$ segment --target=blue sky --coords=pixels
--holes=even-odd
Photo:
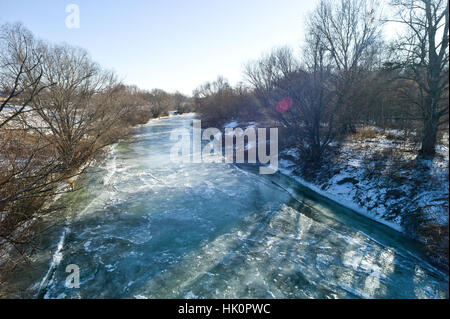
[[[54,42],[65,42],[83,47],[89,51],[93,58],[106,68],[113,69],[126,84],[135,84],[144,89],[160,88],[172,92],[176,90],[189,94],[199,85],[206,81],[215,79],[220,73],[234,83],[242,79],[242,71],[244,63],[277,46],[288,45],[298,51],[304,36],[304,17],[319,0],[129,0],[64,1],[60,0],[0,0],[0,23],[9,22],[21,22],[33,32],[37,37]],[[72,3],[80,7],[80,29],[68,29],[65,24],[67,15],[66,6]]]

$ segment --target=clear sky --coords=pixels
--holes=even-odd
[[[105,67],[116,71],[120,78],[127,84],[134,84],[145,89],[159,88],[172,92],[176,90],[189,94],[198,86],[206,81],[213,80],[220,74],[235,83],[242,79],[243,64],[249,60],[257,58],[275,46],[288,45],[298,51],[304,36],[304,17],[319,0],[108,0],[41,0],[37,1],[25,0],[0,0],[0,23],[9,22],[21,22],[40,38],[54,42],[65,42],[86,48],[95,60]],[[80,28],[66,28],[66,6],[72,3],[77,4],[80,10]]]

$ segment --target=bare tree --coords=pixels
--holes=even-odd
[[[45,214],[54,212],[54,205],[44,206],[47,200],[58,193],[70,191],[61,188],[62,182],[66,182],[83,172],[89,163],[105,146],[115,142],[129,132],[129,126],[147,121],[150,116],[149,102],[144,100],[145,94],[134,87],[127,87],[117,82],[113,73],[105,71],[90,59],[86,51],[66,45],[51,45],[33,40],[32,34],[20,25],[2,26],[0,42],[0,89],[2,96],[0,107],[0,269],[0,275],[4,274],[4,269],[11,270],[17,265],[17,258],[26,258],[32,254],[39,243],[39,231],[37,220]]]
[[[68,168],[77,167],[84,163],[98,150],[104,146],[105,142],[103,138],[110,132],[113,125],[119,121],[126,110],[118,109],[113,109],[114,103],[113,95],[117,90],[117,82],[112,73],[103,71],[97,64],[90,59],[86,51],[66,45],[60,46],[53,46],[42,44],[43,60],[42,64],[43,72],[42,80],[45,84],[56,83],[44,91],[38,97],[33,100],[33,107],[44,124],[40,126],[30,124],[25,120],[26,124],[55,146],[58,153],[58,157]]]
[[[27,258],[36,247],[36,232],[32,231],[30,221],[49,211],[42,210],[37,214],[46,197],[57,192],[57,183],[62,180],[61,176],[62,168],[56,157],[53,149],[50,144],[38,136],[30,134],[19,126],[18,122],[23,115],[33,113],[32,102],[53,83],[44,84],[42,80],[43,74],[42,65],[42,55],[32,34],[20,24],[0,26],[0,88],[2,99],[0,106],[0,254],[1,268],[10,269],[16,265],[13,252],[17,253],[18,258]]]
[[[334,124],[336,110],[330,64],[326,58],[327,53],[318,35],[312,32],[309,32],[306,39],[306,43],[304,49],[304,64],[297,69],[288,73],[280,80],[276,83],[278,98],[287,97],[288,101],[292,100],[292,105],[288,110],[280,109],[276,109],[277,115],[285,127],[289,130],[288,134],[294,137],[295,144],[301,152],[305,164],[316,166],[320,164],[325,150],[336,134],[336,130]]]
[[[247,64],[244,72],[248,81],[254,89],[256,95],[265,109],[267,115],[272,119],[276,119],[284,131],[283,136],[289,136],[289,141],[282,141],[293,145],[299,148],[306,163],[319,164],[324,151],[335,135],[334,121],[333,96],[331,78],[331,67],[326,48],[321,40],[320,34],[308,30],[304,54],[304,62],[301,66],[289,48],[285,47],[277,49],[270,54],[257,61]]]
[[[380,47],[381,16],[377,1],[355,0],[342,0],[336,1],[322,0],[309,17],[308,28],[321,42],[321,46],[327,51],[324,58],[331,62],[335,79],[335,90],[338,98],[336,102],[340,113],[343,131],[354,130],[353,125],[354,117],[358,112],[351,107],[352,94],[353,86],[366,71],[374,66],[374,61]]]
[[[155,89],[150,92],[149,101],[150,99],[150,105],[152,113],[155,118],[160,116],[167,115],[168,115],[168,112],[171,105],[170,99],[170,95],[166,92],[163,90],[159,89]]]
[[[194,91],[194,102],[196,111],[201,117],[203,122],[208,126],[220,127],[230,120],[243,121],[256,121],[261,118],[262,112],[261,104],[251,91],[240,83],[236,87],[232,87],[224,77],[219,76],[215,82],[208,82],[202,85]]]
[[[413,81],[417,84],[418,96],[415,103],[421,111],[424,123],[422,138],[421,154],[426,156],[435,154],[435,147],[439,126],[447,122],[449,107],[448,100],[449,78],[449,2],[444,0],[395,0],[391,3],[397,8],[397,21],[407,27],[406,35],[402,36],[395,44],[395,49],[399,54],[398,58],[404,70],[402,77]]]
[[[0,129],[20,114],[29,108],[31,101],[43,90],[47,87],[41,83],[42,73],[41,62],[42,56],[37,48],[36,43],[31,33],[21,24],[5,24],[0,27],[0,91],[2,99],[0,102]],[[51,82],[46,85],[52,85]]]
[[[326,148],[332,141],[336,135],[335,121],[336,115],[336,104],[333,102],[335,95],[332,89],[331,76],[331,67],[329,63],[326,59],[326,50],[318,34],[315,33],[310,31],[306,39],[306,43],[304,51],[305,63],[305,68],[307,72],[307,85],[305,85],[303,94],[301,95],[302,100],[298,102],[299,110],[305,120],[305,125],[301,128],[305,131],[303,134],[306,138],[307,143],[303,143],[303,152],[314,162],[319,163]]]
[[[272,99],[272,92],[276,83],[290,74],[298,68],[298,62],[295,58],[292,51],[289,47],[274,48],[271,53],[264,56],[259,60],[250,62],[245,66],[244,73],[247,82],[251,84],[254,89],[257,96],[262,101],[264,106],[269,108],[278,102]]]

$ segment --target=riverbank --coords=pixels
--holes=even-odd
[[[397,140],[398,136],[385,131],[376,131],[373,137],[347,140],[334,144],[325,164],[317,171],[313,172],[301,169],[297,152],[293,149],[285,150],[281,153],[281,171],[296,178],[302,184],[327,197],[368,217],[378,221],[423,243],[431,260],[448,271],[448,196],[449,192],[448,167],[448,135],[447,146],[442,145],[434,159],[422,159],[409,150],[411,146]]]

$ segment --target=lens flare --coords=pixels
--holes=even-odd
[[[290,97],[286,97],[277,103],[276,107],[276,111],[280,113],[283,113],[287,111],[292,107],[293,103],[292,99]]]

